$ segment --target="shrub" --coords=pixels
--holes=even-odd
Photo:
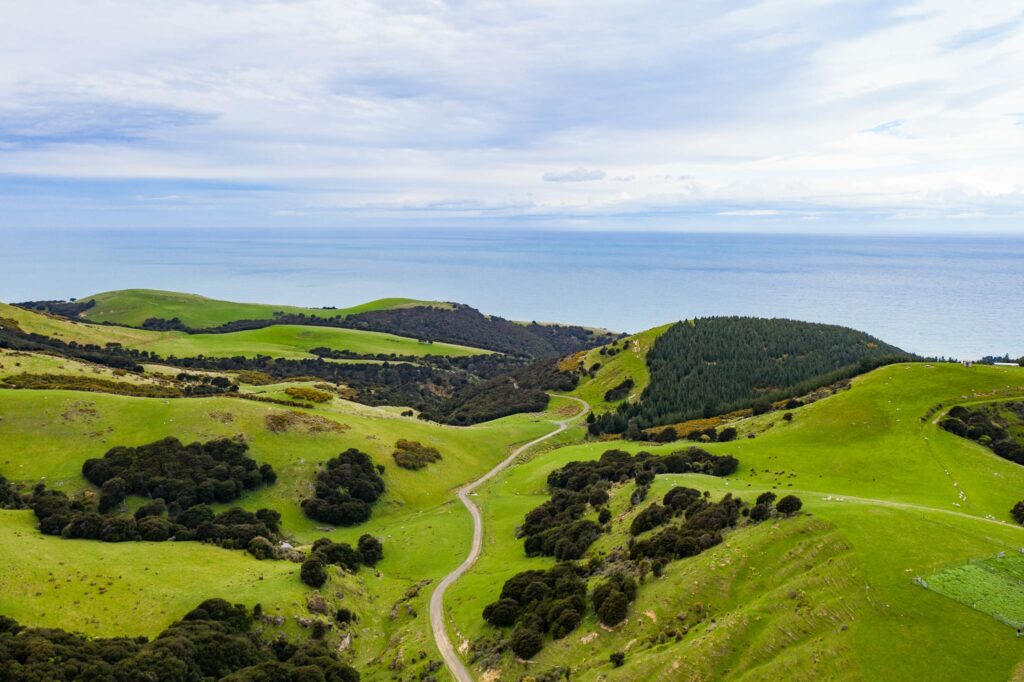
[[[1011,510],[1011,515],[1018,524],[1024,525],[1024,500],[1016,503]]]
[[[609,655],[609,659],[610,663],[616,668],[624,666],[625,654],[622,652],[615,652]]]
[[[518,602],[512,599],[503,598],[486,606],[483,612],[483,618],[489,623],[497,627],[507,627],[513,625],[516,621],[520,612],[520,607]]]
[[[769,518],[771,513],[771,507],[767,504],[759,503],[750,508],[749,515],[750,520],[756,522],[761,522]]]
[[[405,469],[416,470],[424,468],[427,464],[441,460],[441,456],[437,449],[424,445],[417,441],[412,441],[400,439],[396,443],[395,450],[392,455],[397,465]]]
[[[383,551],[382,544],[379,539],[368,534],[364,534],[358,539],[357,548],[362,560],[362,563],[372,567],[383,558]]]
[[[617,590],[612,590],[603,601],[597,611],[597,615],[600,622],[607,626],[614,626],[624,621],[626,617],[628,609],[628,601],[625,595],[621,592]]]
[[[385,488],[384,483],[369,456],[357,449],[349,449],[329,461],[316,475],[315,497],[301,501],[301,505],[306,515],[313,519],[333,524],[348,526],[364,522],[370,517],[372,504],[382,495]]]
[[[275,557],[275,547],[268,539],[261,536],[256,536],[248,543],[247,550],[254,557],[259,560],[269,559]]]
[[[160,542],[168,540],[171,534],[171,524],[167,519],[160,516],[145,516],[138,521],[137,528],[141,540],[148,541]]]
[[[334,397],[332,393],[317,389],[308,387],[289,387],[284,390],[286,394],[296,399],[317,403],[324,403],[328,402]]]
[[[774,492],[770,491],[762,493],[756,498],[756,504],[769,506],[776,500],[777,496]]]
[[[0,475],[0,509],[12,510],[25,508],[25,504],[16,485],[10,482],[2,475]]]
[[[776,509],[779,513],[788,516],[798,513],[802,507],[802,502],[799,497],[792,495],[786,495],[776,503]]]
[[[661,525],[668,519],[668,514],[666,508],[656,503],[654,503],[644,509],[634,518],[630,528],[630,533],[635,536]]]
[[[540,651],[543,645],[543,641],[541,633],[532,628],[520,626],[513,633],[510,642],[511,649],[516,656],[522,659],[530,659]]]
[[[327,582],[327,572],[323,563],[318,558],[310,558],[303,562],[300,571],[300,578],[303,583],[311,587],[316,588],[322,587]]]

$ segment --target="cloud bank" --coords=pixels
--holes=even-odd
[[[0,30],[0,226],[209,226],[500,225],[642,229],[876,229],[1024,230],[1024,15],[1012,2],[935,0],[816,3],[798,0],[704,3],[459,2],[287,0],[70,3],[40,0],[6,4]]]

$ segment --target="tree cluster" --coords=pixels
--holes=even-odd
[[[412,441],[400,438],[395,445],[395,449],[392,455],[397,465],[402,468],[413,470],[421,469],[434,462],[441,460],[441,455],[437,449],[423,444],[417,441]]]
[[[604,395],[604,402],[615,402],[626,399],[635,385],[635,381],[631,378],[627,378],[609,390]]]
[[[14,483],[9,481],[0,473],[0,510],[15,510],[27,508],[25,504],[19,489]]]
[[[373,505],[383,493],[385,488],[381,473],[366,453],[351,448],[328,461],[316,474],[314,496],[301,502],[302,509],[310,518],[335,525],[350,526],[364,522],[370,517]]]
[[[620,404],[616,410],[600,415],[590,427],[592,433],[624,433],[632,421],[639,430],[722,413],[800,394],[888,363],[911,360],[915,357],[863,333],[837,326],[785,320],[738,317],[713,317],[676,324],[659,337],[647,355],[650,383],[636,402]]]
[[[72,299],[66,301],[62,300],[28,301],[14,304],[15,306],[27,309],[59,316],[75,320],[79,319],[82,313],[92,308],[97,304],[93,298],[86,301]]]
[[[553,639],[561,639],[577,628],[586,612],[586,584],[584,571],[571,563],[560,563],[547,570],[532,570],[519,573],[505,582],[498,600],[486,606],[483,612],[484,619],[496,627],[515,627],[510,638],[511,649],[519,658],[530,659],[542,649],[545,634],[549,633]]]
[[[198,504],[235,501],[244,492],[276,481],[276,474],[270,464],[261,465],[246,455],[249,445],[238,440],[218,439],[204,443],[183,444],[177,438],[169,437],[150,444],[134,447],[114,447],[102,457],[89,459],[83,464],[82,472],[86,479],[101,489],[99,509],[104,512],[116,507],[129,495],[163,499],[173,514]]]
[[[183,510],[177,507],[168,507],[160,497],[139,508],[134,514],[107,512],[101,512],[98,505],[87,499],[70,499],[63,491],[50,490],[39,484],[29,498],[29,504],[38,519],[40,531],[45,534],[61,536],[68,539],[86,539],[113,542],[143,541],[160,542],[169,540],[206,542],[230,549],[249,549],[258,558],[271,558],[273,554],[260,554],[254,541],[261,538],[272,550],[271,539],[277,540],[279,531],[280,513],[266,508],[251,512],[235,507],[217,515],[208,504],[200,503]]]
[[[315,588],[323,586],[328,578],[326,566],[337,565],[349,572],[357,572],[361,565],[373,566],[383,558],[383,549],[381,541],[368,533],[359,538],[356,549],[347,543],[338,543],[326,538],[321,538],[313,544],[309,557],[303,562],[300,572],[300,578],[303,583]]]
[[[209,680],[223,680],[233,682],[358,682],[360,674],[340,660],[337,653],[318,639],[296,645],[283,638],[267,640],[253,629],[256,619],[244,606],[210,598],[150,641],[143,638],[94,639],[56,629],[24,628],[10,618],[0,617],[0,679],[12,682],[135,682],[143,680],[159,680],[163,682],[205,682]]]
[[[989,448],[1002,458],[1024,465],[1024,441],[1013,432],[1024,433],[1024,401],[1010,401],[969,407],[957,406],[950,409],[948,415],[938,423],[940,427],[954,434],[977,442]]]
[[[670,490],[663,501],[672,514],[681,520],[648,538],[630,541],[629,551],[632,559],[654,559],[666,562],[695,555],[722,542],[722,532],[728,528],[735,526],[739,518],[742,501],[727,494],[718,502],[711,502],[691,489],[682,488]]]
[[[662,456],[641,452],[634,456],[620,450],[608,450],[597,460],[570,462],[548,474],[547,483],[552,492],[550,499],[527,513],[519,530],[520,537],[524,537],[524,549],[528,556],[552,556],[560,560],[579,560],[602,532],[601,525],[583,517],[590,508],[598,512],[598,522],[611,516],[602,514],[609,499],[607,490],[610,485],[635,480],[634,504],[639,504],[644,498],[654,477],[660,473],[704,473],[717,476],[726,476],[736,471],[739,461],[729,455],[716,456],[698,448],[692,447]],[[648,512],[639,523],[653,523],[657,512]]]

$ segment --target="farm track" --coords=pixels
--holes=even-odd
[[[556,429],[517,448],[506,458],[480,478],[466,485],[458,491],[458,498],[471,514],[474,525],[472,545],[467,558],[455,569],[440,581],[431,596],[430,605],[430,618],[434,639],[445,663],[454,678],[460,682],[472,682],[473,678],[455,650],[448,635],[444,615],[444,594],[449,587],[473,566],[478,559],[482,550],[483,532],[482,516],[479,509],[469,497],[476,489],[512,464],[520,455],[535,446],[565,431],[573,422],[586,415],[590,409],[590,405],[584,400],[569,396],[563,396],[583,405],[583,410],[574,416],[556,422]]]

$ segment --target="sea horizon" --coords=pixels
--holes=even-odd
[[[378,298],[397,296],[464,303],[506,319],[587,325],[631,333],[681,319],[725,315],[779,317],[849,326],[920,355],[973,359],[986,355],[1024,355],[1019,308],[1024,292],[1024,237],[1002,234],[830,235],[687,232],[662,232],[431,228],[324,229],[151,228],[143,229],[4,229],[6,249],[0,256],[0,299],[6,302],[77,297],[123,288],[167,289],[229,300],[283,304],[342,307]]]

